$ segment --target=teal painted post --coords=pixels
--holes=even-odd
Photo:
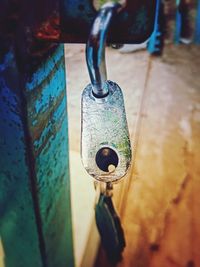
[[[26,95],[28,110],[28,124],[30,131],[33,149],[33,156],[35,160],[35,174],[36,178],[38,199],[42,228],[42,232],[44,240],[48,267],[69,267],[73,266],[73,255],[71,211],[70,202],[69,158],[68,155],[68,132],[66,98],[65,64],[64,57],[64,45],[58,45],[55,50],[35,73],[27,81],[25,86],[26,90]]]
[[[32,73],[21,70],[16,62],[15,52],[11,49],[1,57],[0,68],[0,149],[1,153],[0,162],[0,234],[5,254],[5,267],[74,267],[71,215],[68,147],[65,70],[63,45],[55,45]]]
[[[150,54],[154,54],[158,53],[158,54],[162,52],[163,40],[162,42],[163,36],[163,24],[162,26],[160,22],[164,19],[163,18],[159,18],[164,15],[162,11],[161,13],[161,4],[162,6],[161,0],[157,0],[156,5],[155,19],[154,24],[154,29],[150,37],[148,44],[147,49]]]
[[[0,157],[0,235],[5,255],[5,267],[19,267],[23,266],[36,267],[34,266],[43,267],[40,250],[40,243],[37,226],[35,218],[35,210],[31,190],[31,186],[28,162],[28,156],[26,146],[26,134],[24,130],[24,121],[22,107],[22,101],[20,91],[20,83],[19,74],[14,57],[13,51],[9,50],[1,59],[0,70]]]
[[[195,33],[194,41],[196,44],[200,44],[200,0],[198,0],[197,7],[196,18]]]
[[[176,0],[176,20],[175,27],[174,42],[175,44],[179,44],[180,42],[181,31],[182,19],[181,14],[179,10],[180,2],[180,0]]]

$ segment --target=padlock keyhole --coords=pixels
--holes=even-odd
[[[117,168],[119,161],[119,159],[117,153],[112,149],[108,147],[103,147],[97,152],[96,157],[96,163],[99,168],[100,169],[105,172],[113,172],[115,168]]]

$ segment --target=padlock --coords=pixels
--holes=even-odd
[[[123,177],[127,172],[131,162],[131,148],[122,91],[118,85],[111,81],[107,80],[105,61],[105,51],[106,37],[111,20],[117,13],[120,8],[120,4],[106,4],[101,10],[94,21],[93,25],[86,48],[86,59],[91,82],[83,91],[82,95],[81,114],[81,153],[83,165],[89,174],[97,180],[107,183],[117,181]]]

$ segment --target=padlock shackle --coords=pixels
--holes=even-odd
[[[106,64],[105,59],[105,52],[106,40],[109,26],[114,15],[119,9],[122,5],[115,3],[108,3],[103,5],[98,13],[96,18],[93,23],[86,47],[86,60],[90,77],[94,96],[99,98],[107,96],[109,92],[105,82],[106,82],[107,78]]]

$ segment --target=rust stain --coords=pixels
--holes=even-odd
[[[195,267],[195,264],[193,260],[189,260],[186,266],[187,267]]]
[[[156,243],[152,243],[152,245],[151,243],[149,247],[150,251],[155,252],[159,251],[160,247],[160,245]]]
[[[166,258],[170,265],[170,266],[181,267],[181,265],[172,258],[170,257],[168,257]]]
[[[191,180],[192,180],[192,177],[188,174],[187,174],[182,183],[180,186],[180,187],[179,191],[177,195],[172,201],[173,204],[177,205],[183,200],[185,189],[186,191],[186,188]]]
[[[40,40],[57,41],[59,40],[61,32],[60,25],[60,20],[59,16],[54,16],[49,18],[45,21],[35,33],[35,37]]]

